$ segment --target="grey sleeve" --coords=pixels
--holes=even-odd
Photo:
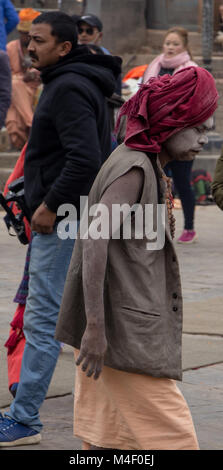
[[[212,184],[212,193],[215,201],[218,206],[222,211],[223,209],[223,149],[222,149],[220,158],[218,160],[216,165],[215,172]]]

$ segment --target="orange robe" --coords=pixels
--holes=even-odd
[[[76,367],[74,405],[74,435],[83,441],[83,450],[90,450],[90,445],[106,449],[133,450],[198,450],[199,446],[189,408],[174,379],[158,378],[143,374],[125,372],[104,366],[101,374],[98,380],[87,377],[80,367]],[[80,352],[75,349],[75,360]]]
[[[27,82],[24,81],[24,71],[22,67],[22,61],[24,57],[20,43],[20,40],[15,40],[8,43],[7,48],[7,52],[9,57],[12,75],[12,92],[11,105],[8,111],[6,119],[6,127],[12,143],[15,148],[21,149],[27,140],[32,123],[35,99],[37,94],[40,83],[39,72],[34,69],[28,69],[31,71],[35,71],[36,77],[39,79]]]

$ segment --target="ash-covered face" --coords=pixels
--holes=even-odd
[[[211,117],[203,123],[192,128],[186,128],[171,136],[162,146],[169,156],[171,160],[177,160],[181,161],[188,160],[193,160],[198,153],[202,150],[204,145],[208,143],[208,138],[207,134],[213,127],[213,117]]]

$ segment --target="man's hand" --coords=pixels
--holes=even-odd
[[[44,202],[36,209],[36,210],[33,215],[31,222],[31,227],[32,231],[35,231],[39,233],[45,234],[49,234],[53,232],[53,229],[56,218],[56,213],[53,212],[47,208]]]
[[[36,71],[32,70],[27,70],[25,73],[23,78],[24,82],[37,81],[41,82],[40,81],[39,75]]]
[[[76,365],[80,365],[83,360],[82,369],[86,373],[87,377],[91,377],[94,373],[94,379],[97,380],[101,373],[104,361],[104,356],[107,349],[107,342],[105,334],[104,325],[99,326],[95,326],[89,325],[86,329],[82,338],[81,344],[80,353],[76,361]]]

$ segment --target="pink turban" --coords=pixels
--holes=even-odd
[[[117,127],[119,126],[120,119],[123,115],[127,115],[127,123],[125,139],[124,141],[127,146],[138,150],[155,153],[160,152],[162,143],[172,135],[187,127],[193,127],[205,122],[208,118],[212,116],[217,107],[217,101],[219,97],[215,84],[215,80],[208,71],[200,67],[189,67],[179,71],[173,76],[167,75],[151,78],[147,84],[142,85],[137,93],[123,105],[120,111]]]

